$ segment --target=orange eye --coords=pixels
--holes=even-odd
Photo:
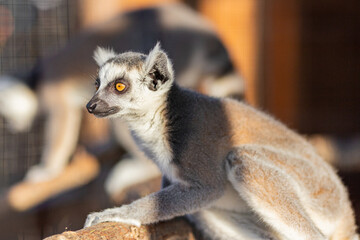
[[[116,83],[115,88],[116,86],[116,90],[120,92],[124,90],[126,88],[125,84],[121,83]]]

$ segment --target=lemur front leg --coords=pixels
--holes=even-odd
[[[229,180],[240,195],[248,204],[252,209],[256,213],[273,229],[278,233],[281,239],[295,239],[322,240],[326,239],[325,237],[316,226],[306,212],[302,204],[297,190],[298,186],[287,172],[276,166],[266,159],[266,154],[262,154],[261,148],[247,147],[234,149],[227,157],[227,168]]]
[[[175,183],[157,192],[142,198],[128,205],[117,208],[107,209],[101,212],[93,213],[89,214],[86,221],[85,226],[86,227],[102,222],[115,221],[139,226],[143,224],[150,224],[195,212],[202,208],[207,206],[212,202],[220,197],[223,193],[223,186],[209,187],[211,186],[203,186],[200,184],[193,186],[189,186],[182,183]]]
[[[27,172],[26,179],[34,182],[48,180],[58,175],[68,163],[72,154],[73,154],[76,148],[81,124],[82,110],[75,104],[71,102],[71,99],[65,99],[67,96],[57,96],[55,95],[53,100],[46,104],[49,114],[45,128],[45,144],[43,153],[41,157],[41,161],[39,165],[34,166]],[[49,94],[51,93],[55,94],[53,89]]]

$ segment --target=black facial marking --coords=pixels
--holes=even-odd
[[[100,85],[100,80],[98,76],[95,81],[95,86],[96,90],[99,89]]]
[[[99,98],[98,94],[97,94],[93,96],[93,97],[88,103],[86,106],[87,110],[88,108],[89,113],[93,114],[98,117],[104,117],[117,113],[120,109],[120,108],[116,106],[115,107],[111,107],[107,104],[108,103],[100,98]]]
[[[129,91],[129,90],[131,86],[129,81],[124,77],[120,77],[115,80],[110,82],[106,87],[106,91],[120,95],[122,95]],[[116,90],[116,85],[117,83],[121,83],[125,85],[125,89],[122,91],[120,91]]]

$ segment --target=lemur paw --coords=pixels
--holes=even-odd
[[[92,213],[88,215],[85,223],[84,228],[103,222],[118,222],[126,224],[133,225],[139,227],[141,226],[141,222],[138,220],[124,217],[119,213],[118,209],[107,209],[109,210],[104,210],[106,211]]]

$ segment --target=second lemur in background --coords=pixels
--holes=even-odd
[[[186,214],[208,239],[293,239],[323,240],[358,239],[353,212],[346,189],[332,168],[317,154],[312,146],[300,136],[272,118],[243,103],[234,100],[213,98],[180,88],[174,82],[174,75],[172,65],[165,52],[158,45],[147,55],[131,52],[120,54],[99,48],[94,55],[100,68],[96,84],[97,91],[87,105],[88,111],[98,117],[121,118],[127,122],[138,145],[160,168],[164,177],[164,187],[159,191],[123,206],[89,214],[84,227],[101,222],[114,221],[137,225],[154,223]]]

